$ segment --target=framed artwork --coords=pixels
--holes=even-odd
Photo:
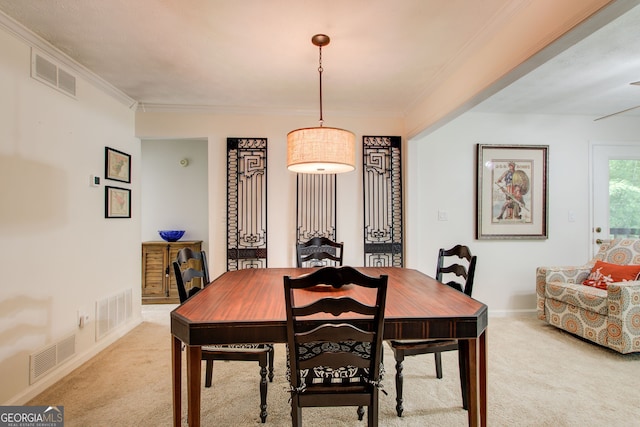
[[[131,192],[129,189],[107,186],[105,186],[105,218],[131,218]]]
[[[547,174],[548,146],[504,145],[489,145],[477,144],[477,190],[476,239],[546,239],[548,235],[548,211]]]
[[[107,179],[129,183],[131,182],[130,174],[131,172],[131,156],[125,153],[109,147],[105,147],[105,178]]]

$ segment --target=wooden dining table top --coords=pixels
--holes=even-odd
[[[171,312],[171,333],[187,345],[223,344],[234,343],[277,343],[286,342],[286,319],[283,276],[295,277],[312,272],[314,268],[262,268],[225,272],[193,297]],[[410,339],[443,338],[473,339],[479,337],[488,325],[487,306],[415,269],[392,267],[355,267],[358,271],[371,276],[388,275],[388,287],[385,314],[385,326],[384,339]],[[328,291],[337,296],[359,291],[347,285],[345,289],[317,288],[317,292]]]

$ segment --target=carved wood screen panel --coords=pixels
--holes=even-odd
[[[403,266],[403,214],[401,172],[401,137],[363,136],[363,180],[364,202],[364,266]]]
[[[267,138],[227,138],[227,145],[227,256],[227,271],[251,268],[260,268],[267,267]]]
[[[297,204],[296,233],[297,243],[305,242],[314,237],[326,237],[336,242],[336,174],[297,174]]]

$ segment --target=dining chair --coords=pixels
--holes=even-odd
[[[305,267],[333,266],[342,266],[343,262],[343,243],[335,242],[326,237],[313,237],[307,241],[296,245],[297,265],[298,268]]]
[[[430,340],[389,340],[396,362],[396,408],[397,416],[401,417],[403,413],[403,361],[406,356],[410,356],[433,353],[435,357],[436,375],[438,379],[442,379],[442,362],[441,353],[445,351],[453,351],[459,349],[458,340],[452,339],[434,339]],[[472,293],[477,256],[472,255],[467,246],[457,245],[449,250],[439,249],[436,273],[436,280],[470,296]],[[463,408],[468,410],[468,395],[466,375],[467,367],[462,353],[458,351],[458,356]]]
[[[190,297],[196,293],[210,282],[208,271],[208,265],[205,251],[195,251],[188,247],[178,250],[174,264],[174,269],[179,298],[181,303],[185,301]],[[200,278],[198,287],[194,284],[196,278]],[[176,271],[176,262],[178,268]]]
[[[378,390],[381,385],[382,345],[384,314],[388,276],[372,277],[363,274],[351,267],[324,267],[309,274],[294,278],[284,276],[285,303],[287,318],[287,344],[288,362],[287,375],[291,388],[291,414],[293,426],[302,426],[302,407],[357,406],[359,419],[364,415],[363,407],[367,406],[368,426],[378,426]]]
[[[202,360],[206,361],[205,382],[205,387],[211,387],[212,383],[213,365],[214,360],[237,361],[257,361],[260,367],[260,422],[265,423],[267,415],[267,365],[269,382],[273,381],[274,348],[272,344],[233,344],[231,345],[214,345],[202,346]],[[180,300],[182,304],[202,289],[201,287],[191,285],[195,278],[202,278],[203,287],[207,286],[210,282],[208,272],[206,253],[202,251],[198,253],[188,248],[183,248],[178,253],[173,265]],[[199,262],[201,268],[194,268],[194,260]]]

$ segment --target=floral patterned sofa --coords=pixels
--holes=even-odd
[[[640,265],[640,239],[615,239],[603,244],[594,258],[586,264],[581,266],[553,267],[538,267],[536,273],[537,313],[538,318],[552,325],[584,338],[622,353],[640,352],[640,281],[633,279],[627,281],[607,283],[605,289],[584,285],[585,280],[593,278],[592,269],[597,261],[621,265]]]

